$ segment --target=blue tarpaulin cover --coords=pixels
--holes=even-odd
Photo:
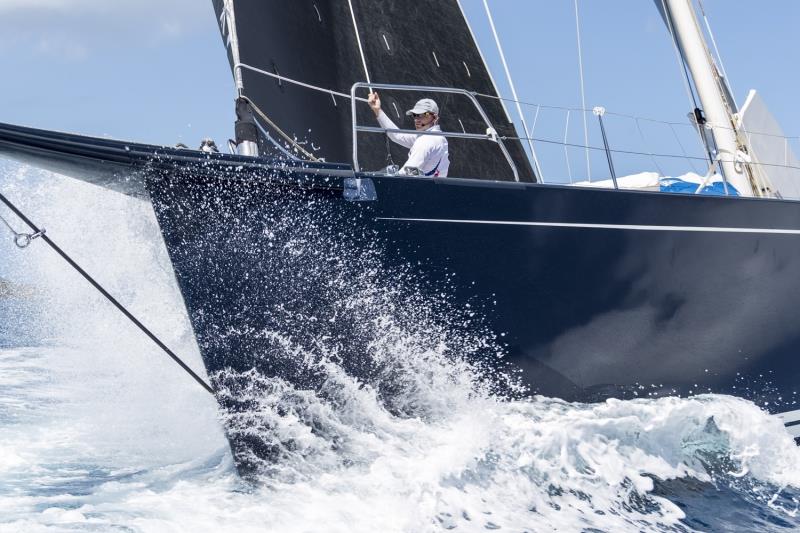
[[[659,181],[660,191],[663,192],[694,194],[699,184],[686,181],[676,178],[664,178]],[[725,185],[722,181],[715,181],[703,187],[698,194],[709,195],[715,195],[726,196]],[[738,192],[731,184],[727,184],[728,196],[739,196]]]

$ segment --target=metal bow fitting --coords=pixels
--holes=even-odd
[[[35,233],[18,233],[4,217],[0,216],[0,220],[9,230],[14,235],[13,239],[15,244],[18,248],[23,249],[30,245],[32,241],[46,233],[46,230],[43,228]]]
[[[14,242],[17,247],[23,249],[27,247],[31,242],[33,240],[45,234],[46,230],[44,228],[39,231],[35,233],[31,234],[21,233],[16,233],[14,238]]]

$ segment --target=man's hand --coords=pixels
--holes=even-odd
[[[370,107],[373,111],[377,118],[381,111],[381,103],[379,95],[375,92],[371,92],[368,97],[368,103]]]

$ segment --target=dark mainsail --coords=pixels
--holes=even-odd
[[[236,63],[235,54],[243,64],[316,86],[348,94],[354,82],[367,82],[364,63],[372,83],[434,86],[460,88],[486,95],[497,96],[496,89],[457,0],[406,1],[401,0],[213,0],[232,66]],[[352,162],[351,110],[349,99],[284,82],[247,69],[242,69],[242,92],[278,126],[316,156],[332,162]],[[402,91],[382,91],[383,110],[402,128],[414,127],[404,114],[422,96],[432,96],[440,105],[442,130],[484,134],[487,128],[472,103],[462,95],[439,94],[427,95]],[[497,145],[486,141],[450,138],[451,176],[506,180],[513,179],[513,173]],[[363,132],[359,137],[359,163],[364,170],[377,170],[387,165],[387,143],[384,135]],[[500,100],[481,96],[480,102],[500,136],[516,137],[517,133]],[[535,177],[520,141],[508,140],[506,145],[518,169],[521,181],[535,181]],[[369,107],[362,102],[358,107],[359,125],[376,125]],[[392,144],[392,158],[400,165],[405,159],[406,151]],[[234,13],[236,42],[231,44],[230,17],[225,6]],[[359,48],[359,37],[362,45],[364,62]],[[366,89],[358,95],[366,97]]]

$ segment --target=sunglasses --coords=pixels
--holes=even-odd
[[[416,114],[412,113],[411,115],[413,119],[422,118],[431,115],[431,113],[430,112],[426,112],[421,114]]]

